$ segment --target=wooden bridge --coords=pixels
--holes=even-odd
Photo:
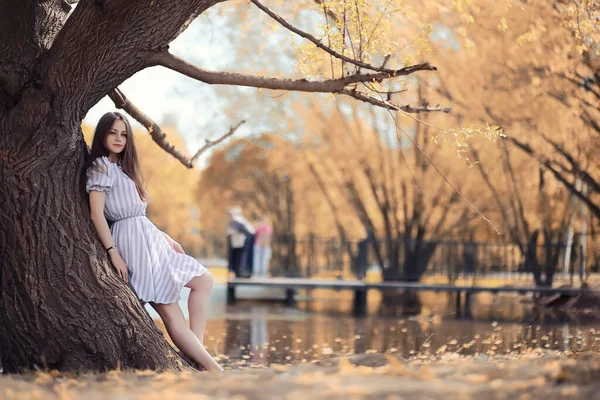
[[[332,280],[297,278],[277,278],[229,278],[228,283],[227,299],[230,304],[236,302],[236,287],[249,286],[268,288],[277,288],[285,290],[285,302],[290,306],[294,304],[296,291],[302,289],[321,289],[350,290],[354,291],[353,312],[358,315],[365,315],[367,308],[367,296],[369,290],[404,292],[413,291],[426,291],[456,293],[456,299],[457,313],[462,309],[462,298],[464,293],[464,306],[467,313],[470,308],[471,294],[486,292],[494,294],[502,293],[531,294],[541,294],[552,295],[559,294],[572,297],[580,294],[583,290],[579,288],[559,288],[524,286],[479,286],[436,284],[429,284],[406,282],[385,282],[371,283],[360,280]],[[600,290],[588,288],[587,292],[594,295],[600,296]]]

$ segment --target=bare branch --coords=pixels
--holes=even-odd
[[[574,184],[568,181],[565,176],[560,173],[553,165],[551,161],[546,157],[536,152],[529,144],[521,142],[517,139],[513,137],[506,137],[509,140],[519,148],[537,160],[539,164],[550,170],[554,177],[564,185],[576,196],[585,203],[592,213],[598,217],[600,217],[600,207],[593,202],[591,198],[576,188]]]
[[[215,140],[205,139],[205,145],[200,149],[196,153],[191,159],[192,165],[196,161],[199,156],[212,147],[217,145],[229,137],[233,135],[238,128],[246,122],[243,120],[239,122],[234,126],[232,126],[228,132],[222,136]]]
[[[505,202],[494,185],[488,173],[481,163],[478,153],[472,146],[471,149],[471,153],[480,173],[486,184],[492,193],[493,197],[496,201],[502,217],[502,224],[508,229],[508,233],[513,241],[518,244],[520,248],[523,248],[524,244],[518,230],[518,223],[511,224],[514,215],[509,215],[509,213]]]
[[[576,174],[580,174],[584,181],[596,192],[600,193],[600,182],[596,181],[588,172],[583,170],[578,162],[574,158],[570,153],[569,153],[555,141],[542,134],[543,139],[547,142],[568,161],[571,165]],[[566,167],[561,169],[566,170]]]
[[[581,116],[580,114],[580,119],[590,127],[592,128],[599,133],[600,133],[600,123],[593,118],[589,113],[587,110],[584,110],[582,114]]]
[[[188,167],[191,168],[191,163],[188,157],[166,141],[166,134],[161,130],[160,126],[128,100],[124,94],[116,87],[109,95],[109,96],[117,108],[122,109],[146,128],[155,142],[162,148],[181,162]]]
[[[508,173],[508,176],[511,184],[510,188],[512,196],[509,200],[509,204],[511,205],[516,224],[518,229],[523,229],[523,232],[526,237],[530,237],[530,230],[528,221],[525,216],[524,206],[521,197],[519,188],[517,183],[517,179],[511,161],[510,154],[504,141],[500,141],[500,147],[505,169]]]
[[[435,193],[436,193],[432,199],[431,204],[429,208],[431,210],[436,210],[440,204],[440,203],[443,198],[443,196],[446,186],[445,182],[443,180],[439,182],[439,185]],[[432,217],[434,213],[433,212],[429,212],[425,217],[424,224],[426,226],[430,226],[430,222]]]
[[[353,97],[357,99],[383,108],[391,110],[399,110],[403,111],[407,113],[411,113],[432,112],[437,111],[446,113],[450,113],[452,109],[451,108],[443,107],[435,106],[437,107],[431,107],[427,105],[419,106],[414,106],[406,105],[402,106],[369,96],[369,95],[355,90],[346,89],[339,91],[339,93]]]
[[[432,107],[426,104],[421,106],[401,106],[374,98],[366,94],[347,87],[352,84],[380,81],[402,75],[408,75],[419,70],[432,70],[431,65],[427,63],[419,64],[392,71],[391,75],[387,72],[382,72],[363,74],[355,74],[340,78],[320,81],[311,81],[304,79],[286,79],[247,75],[236,73],[212,71],[200,68],[186,61],[167,52],[155,52],[148,55],[153,64],[162,66],[171,69],[189,77],[212,85],[233,85],[268,89],[273,90],[285,90],[320,93],[338,93],[347,95],[383,108],[394,110],[401,110],[408,113],[414,113],[438,111],[450,113],[452,108]]]
[[[344,61],[362,68],[374,71],[384,72],[391,76],[395,75],[394,70],[386,69],[384,67],[385,63],[380,68],[343,55],[330,48],[314,36],[295,27],[289,23],[284,19],[264,5],[258,0],[249,0],[253,3],[261,10],[287,29],[311,42],[321,49],[333,56]],[[427,63],[431,70],[435,70],[437,69]]]
[[[321,6],[326,14],[331,18],[336,21],[338,21],[338,17],[336,13],[334,12],[329,8],[327,6],[324,2],[323,0],[314,0],[315,2],[316,3]]]
[[[306,161],[308,165],[309,169],[316,181],[321,191],[324,196],[329,207],[333,215],[334,221],[339,235],[342,240],[346,240],[348,237],[347,233],[341,222],[340,213],[339,209],[333,200],[333,199],[328,188],[329,187],[318,172],[313,162],[307,159]]]
[[[216,140],[212,141],[207,139],[205,145],[191,158],[185,155],[166,140],[166,133],[162,131],[159,125],[128,100],[126,96],[122,93],[120,89],[116,88],[109,95],[117,108],[122,109],[146,128],[154,141],[164,150],[173,156],[188,168],[192,168],[195,161],[199,156],[211,147],[221,142],[232,135],[245,121],[242,121],[232,128],[224,135]]]
[[[450,215],[450,211],[453,207],[459,200],[459,196],[457,192],[453,192],[450,196],[447,202],[444,203],[440,217],[436,224],[433,228],[432,233],[437,236],[440,232],[442,228],[445,224],[449,215]],[[462,214],[466,214],[468,211],[468,209],[464,209]]]
[[[596,91],[591,85],[591,82],[585,77],[577,74],[580,80],[574,78],[567,75],[563,73],[559,73],[558,76],[566,80],[583,89],[587,92],[591,92],[597,99],[600,99],[600,92]]]

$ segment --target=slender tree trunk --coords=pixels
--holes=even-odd
[[[531,235],[527,243],[526,250],[524,257],[524,266],[525,272],[532,272],[536,286],[542,286],[543,282],[542,277],[542,272],[538,260],[537,253],[539,230],[535,230]]]
[[[51,99],[40,93],[21,100],[20,105],[0,117],[0,335],[0,358],[5,372],[16,372],[42,366],[65,371],[102,370],[117,368],[181,369],[185,368],[130,289],[115,275],[90,221],[88,202],[82,184],[82,171],[86,149],[78,121],[54,114],[50,108]]]
[[[408,242],[405,243],[404,263],[403,274],[403,280],[415,282],[419,281],[426,270],[437,246],[437,242],[426,242],[421,238],[415,238],[413,246]]]
[[[554,235],[550,231],[545,229],[544,232],[544,244],[546,256],[545,263],[545,279],[544,286],[551,287],[553,283],[553,278],[556,273],[560,259],[560,256],[564,248],[563,235],[562,229],[558,234]],[[556,240],[553,240],[555,236]]]

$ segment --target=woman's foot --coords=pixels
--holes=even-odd
[[[151,303],[162,319],[165,325],[167,332],[175,345],[179,349],[198,364],[202,365],[206,371],[222,371],[223,369],[212,357],[205,348],[195,334],[189,327],[179,306],[178,303],[163,304]]]
[[[194,361],[184,353],[181,351],[177,351],[177,354],[185,361],[191,366],[199,371],[207,371],[203,367]]]

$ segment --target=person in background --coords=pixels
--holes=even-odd
[[[254,271],[254,248],[255,234],[251,232],[247,237],[244,245],[244,249],[245,257],[242,264],[243,268],[243,275],[247,277],[251,277]]]
[[[227,234],[229,243],[229,270],[234,272],[236,277],[242,277],[247,275],[247,248],[246,244],[248,237],[254,234],[255,230],[251,223],[243,217],[242,210],[240,207],[232,207],[229,211],[231,221],[227,230]]]
[[[255,232],[254,249],[254,258],[253,262],[255,274],[256,277],[267,277],[268,273],[268,268],[272,253],[271,245],[273,232],[273,228],[268,223],[266,217],[263,216]]]

